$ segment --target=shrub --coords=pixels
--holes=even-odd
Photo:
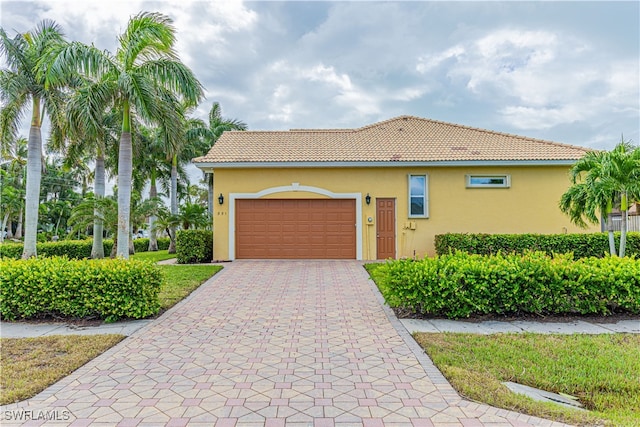
[[[142,252],[147,252],[149,245],[149,238],[140,238],[133,240],[135,252],[137,253]],[[157,241],[158,246],[158,250],[167,250],[169,246],[170,240],[167,236],[167,238],[158,238]]]
[[[92,240],[88,239],[86,240],[67,240],[56,242],[47,242],[37,243],[37,252],[39,257],[65,256],[71,259],[80,259],[91,258]],[[4,257],[15,259],[20,259],[23,251],[23,243],[3,243],[0,247],[0,258]],[[148,238],[134,240],[134,248],[136,252],[146,252],[148,249]],[[103,244],[105,257],[109,257],[114,244],[112,239],[104,239]],[[158,250],[164,250],[168,249],[170,238],[158,238]]]
[[[554,253],[573,253],[575,258],[596,257],[602,257],[609,254],[608,233],[572,234],[552,234],[548,235],[536,234],[471,234],[449,233],[435,236],[435,246],[437,255],[443,255],[458,250],[474,254],[487,255],[495,254],[499,252],[506,253],[522,253],[527,250],[542,251],[550,255]],[[627,245],[626,254],[640,256],[640,232],[630,232],[627,236]],[[619,242],[619,232],[615,240]]]
[[[5,243],[0,244],[0,258],[5,258],[18,259],[21,257],[23,250],[23,243]]]
[[[617,311],[640,313],[640,260],[630,257],[581,258],[575,262],[570,254],[550,256],[542,252],[526,252],[520,255],[516,254],[482,256],[458,251],[454,253],[421,260],[403,260],[389,261],[383,267],[380,289],[389,305],[410,310],[415,313],[456,318],[487,314],[511,315],[516,314],[610,314]]]
[[[179,264],[212,262],[213,253],[213,236],[211,230],[192,230],[178,230],[176,237],[176,257]]]
[[[148,250],[149,244],[149,238],[139,238],[133,240],[134,249],[136,253],[149,251]]]
[[[56,242],[38,242],[36,246],[37,253],[39,257],[65,256],[71,259],[78,259],[89,258],[91,254],[92,244],[92,240],[65,240]],[[0,245],[0,257],[20,259],[23,251],[23,243],[11,243]],[[105,254],[108,254],[107,249],[107,245],[105,240]],[[111,250],[112,242],[108,249]]]
[[[6,320],[52,315],[79,318],[98,317],[110,322],[122,318],[143,318],[157,313],[159,309],[158,293],[163,279],[161,270],[151,263],[141,261],[116,259],[92,260],[71,260],[65,257],[51,257],[49,258],[22,260],[4,259],[0,260],[0,316]]]

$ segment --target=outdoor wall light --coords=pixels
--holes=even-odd
[[[221,206],[224,202],[224,198],[221,192],[220,195],[218,197],[218,202]]]
[[[370,205],[371,201],[371,197],[368,192],[365,198],[366,204],[369,205]]]

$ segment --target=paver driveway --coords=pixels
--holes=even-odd
[[[461,400],[427,358],[420,353],[396,319],[389,319],[362,265],[354,261],[237,261],[232,263],[183,302],[152,323],[33,399],[2,408],[2,425],[15,425],[15,417],[58,418],[52,421],[31,421],[28,425],[70,424],[74,426],[160,426],[204,425],[215,426],[489,426],[560,425],[543,420]]]

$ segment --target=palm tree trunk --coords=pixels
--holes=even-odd
[[[177,215],[178,211],[177,200],[177,155],[172,156],[171,181],[171,215]],[[168,253],[172,254],[176,253],[176,244],[175,239],[176,229],[172,225],[170,235],[170,244],[168,249]]]
[[[155,231],[155,224],[157,217],[156,215],[151,215],[149,218],[149,242],[148,251],[158,251],[157,235]],[[150,187],[149,194],[149,198],[152,199],[157,197],[157,192],[156,181],[155,170],[151,171]]]
[[[34,96],[33,99],[33,106],[32,121],[29,134],[27,157],[27,172],[25,202],[25,234],[22,258],[26,259],[37,256],[37,251],[36,247],[37,239],[38,215],[41,176],[42,172],[42,144],[40,122],[40,99]]]
[[[91,258],[96,259],[100,259],[104,258],[103,234],[104,226],[102,216],[102,214],[99,209],[94,209],[93,238],[93,244],[91,254]],[[98,200],[103,198],[105,193],[105,173],[104,154],[99,148],[96,160],[95,175],[95,199]]]
[[[613,225],[613,220],[611,212],[609,212],[607,218],[608,239],[609,241],[610,255],[615,256],[617,255],[616,247],[615,243]]]
[[[116,257],[117,249],[117,233],[115,238],[114,236],[114,243],[111,250],[110,254],[110,258],[114,258]]]
[[[125,259],[129,259],[130,213],[132,178],[132,148],[129,103],[125,101],[122,132],[119,145],[118,170],[118,177],[117,181],[118,189],[118,214],[117,245],[116,256],[121,257]]]
[[[627,214],[628,208],[627,195],[623,192],[621,203],[621,215],[622,213],[621,222],[621,231],[619,253],[619,257],[625,257],[626,244],[627,226],[627,221],[628,217]]]
[[[21,239],[23,236],[22,237],[23,231],[22,232],[23,219],[24,209],[22,205],[21,205],[19,210],[18,219],[18,220],[16,228],[15,238]]]
[[[7,211],[2,219],[0,231],[0,243],[4,242],[4,231],[10,215],[10,212]],[[9,238],[9,234],[7,234],[8,239]]]

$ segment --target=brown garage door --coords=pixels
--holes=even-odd
[[[355,200],[349,199],[241,199],[236,201],[236,259],[356,259]]]

